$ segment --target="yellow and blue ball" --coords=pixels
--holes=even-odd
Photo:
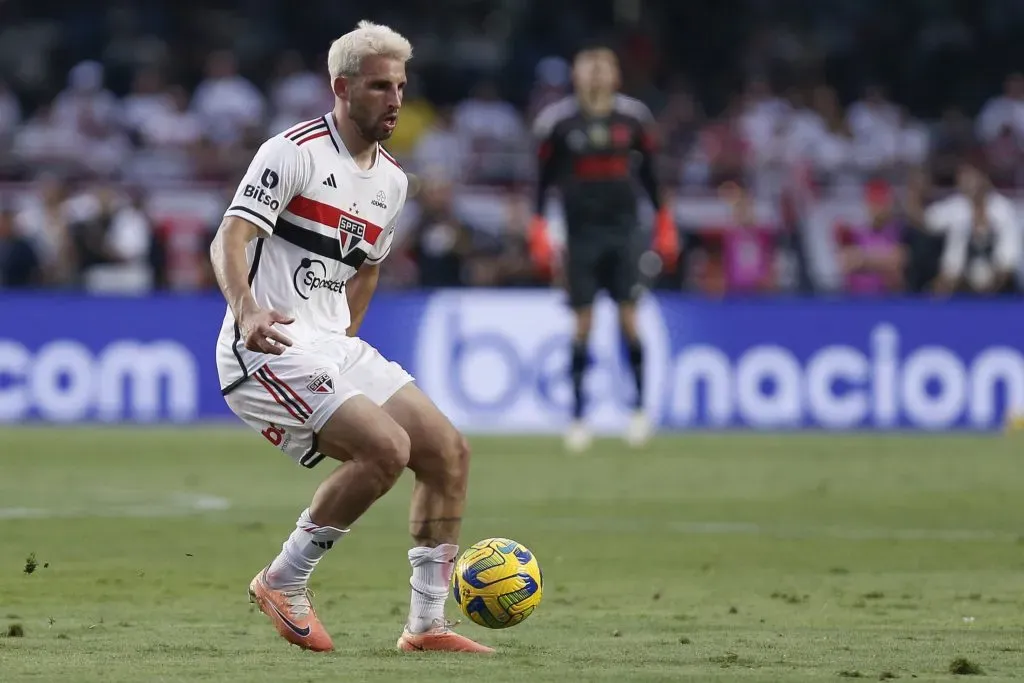
[[[474,622],[487,628],[502,629],[519,624],[532,614],[541,601],[543,592],[543,576],[536,558],[530,550],[516,541],[504,538],[490,538],[471,545],[456,563],[452,577],[453,596],[463,613]]]

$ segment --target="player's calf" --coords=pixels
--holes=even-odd
[[[468,442],[459,432],[452,428],[440,438],[416,449],[415,456],[410,458],[410,468],[414,471],[417,480],[447,498],[457,500],[464,500],[467,492],[471,451]]]

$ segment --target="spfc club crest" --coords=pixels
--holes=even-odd
[[[339,226],[339,239],[341,247],[342,256],[346,256],[355,249],[360,242],[365,238],[366,224],[343,214],[340,219]]]
[[[306,384],[307,388],[311,393],[324,394],[333,394],[335,390],[333,380],[330,375],[326,370],[319,370],[314,372],[311,380]]]

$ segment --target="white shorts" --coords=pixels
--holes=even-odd
[[[317,450],[317,434],[338,407],[352,396],[362,394],[381,406],[402,387],[413,380],[412,376],[396,362],[389,361],[365,341],[354,337],[341,337],[306,348],[292,347],[250,374],[249,378],[225,397],[227,404],[235,414],[269,441],[303,466],[312,468],[326,457]]]

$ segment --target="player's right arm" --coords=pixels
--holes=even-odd
[[[534,211],[527,237],[531,258],[542,274],[546,275],[550,273],[552,254],[547,224],[544,214],[548,191],[555,182],[560,161],[560,147],[557,129],[562,116],[560,109],[565,107],[564,103],[556,103],[547,107],[538,115],[533,127],[533,133],[537,143],[538,169],[538,178]]]
[[[264,143],[254,157],[237,190],[211,245],[210,253],[213,270],[220,288],[240,329],[246,348],[253,351],[278,355],[292,342],[286,336],[272,327],[276,324],[289,324],[294,320],[278,311],[261,309],[252,294],[247,248],[254,239],[270,237],[280,212],[307,184],[311,171],[309,159],[292,141],[276,136]]]

